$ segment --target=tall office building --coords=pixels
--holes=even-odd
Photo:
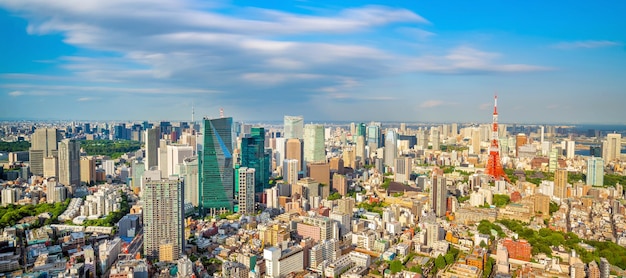
[[[91,157],[81,157],[80,160],[80,181],[86,183],[86,184],[95,183],[95,171],[96,167],[95,164],[95,160]]]
[[[254,203],[255,189],[255,169],[251,168],[244,167],[240,167],[235,169],[235,190],[238,200],[238,206],[240,214],[250,214],[254,213],[254,209],[255,201]]]
[[[198,151],[199,164],[200,206],[212,214],[217,214],[224,211],[232,211],[234,198],[233,181],[233,159],[232,118],[207,119],[203,119],[202,132],[202,151]]]
[[[526,135],[522,133],[521,133],[516,136],[516,142],[515,147],[516,145],[515,151],[516,149],[516,157],[519,157],[519,148],[522,146],[526,145],[528,140]]]
[[[416,136],[417,138],[417,145],[423,149],[427,149],[428,145],[428,138],[426,134],[426,130],[422,129],[419,129]]]
[[[395,164],[394,168],[395,172],[394,179],[397,182],[402,183],[406,183],[410,180],[410,176],[412,172],[413,159],[410,157],[403,157],[395,159]]]
[[[294,160],[294,159],[298,161],[298,172],[302,171],[303,169],[302,165],[303,163],[302,146],[301,141],[300,139],[292,138],[293,139],[288,139],[286,143],[286,150],[285,159],[290,159]]]
[[[198,158],[196,157],[185,158],[182,164],[179,164],[180,171],[180,175],[184,180],[184,197],[185,203],[191,203],[196,208],[199,204],[199,196],[198,191],[199,187],[198,183],[199,179],[198,164]]]
[[[145,157],[145,164],[146,170],[150,170],[152,166],[153,167],[158,167],[158,152],[160,136],[160,127],[154,127],[145,131],[145,146],[146,152]]]
[[[431,128],[431,132],[432,150],[435,151],[440,150],[440,133],[438,129],[436,128]]]
[[[43,163],[43,177],[46,178],[54,177],[58,179],[59,174],[58,163],[58,157],[54,156],[49,156],[44,158]]]
[[[437,217],[445,216],[446,211],[447,207],[447,198],[448,192],[446,184],[446,178],[443,176],[433,175],[431,181],[431,199],[430,197],[431,207]]]
[[[558,169],[555,171],[554,180],[554,185],[553,196],[554,196],[562,200],[566,198],[567,198],[567,191],[566,189],[568,177],[568,173],[566,169]]]
[[[564,143],[565,155],[567,159],[573,159],[575,155],[575,141],[569,140],[565,140]]]
[[[167,166],[166,173],[164,173],[164,176],[176,175],[180,174],[178,165],[183,163],[184,159],[189,158],[193,156],[193,147],[189,146],[173,145],[166,145],[167,159]]]
[[[29,162],[31,171],[33,175],[43,176],[44,172],[43,162],[45,157],[58,156],[58,143],[61,139],[61,133],[55,128],[42,128],[34,130],[35,131],[31,138],[31,146],[29,150]]]
[[[168,250],[171,246],[171,253],[174,260],[178,259],[183,252],[185,239],[184,234],[184,222],[183,181],[179,179],[159,179],[151,180],[148,178],[145,182],[142,199],[144,203],[143,211],[144,231],[143,244],[145,256],[150,260],[159,258],[161,247],[167,244]]]
[[[603,159],[594,157],[590,157],[587,161],[587,170],[586,181],[587,185],[598,186],[603,186],[604,168],[604,163]]]
[[[66,186],[70,186],[71,192],[69,193],[74,194],[74,187],[80,186],[80,142],[72,139],[64,139],[58,144],[59,168],[59,182]]]
[[[265,129],[261,127],[252,127],[250,130],[250,135],[241,139],[241,144],[240,163],[242,167],[255,168],[255,177],[254,181],[255,183],[253,195],[262,193],[265,189],[269,187],[269,180],[271,164],[270,153],[265,151]]]
[[[356,144],[355,148],[356,150],[356,155],[360,160],[361,161],[365,161],[366,156],[365,141],[365,137],[360,135],[356,138]]]
[[[162,177],[166,177],[169,175],[168,172],[168,155],[167,148],[169,144],[170,146],[170,141],[165,139],[161,139],[160,141],[159,139],[158,160],[158,168],[161,172]]]
[[[303,117],[301,116],[286,116],[288,115],[284,116],[284,137],[288,139],[296,138],[299,139],[303,139],[303,135],[304,135],[303,131],[304,127]]]
[[[299,161],[294,159],[285,159],[283,162],[283,180],[289,184],[292,185],[296,184],[298,180],[298,173]]]
[[[381,124],[379,123],[374,123],[374,122],[367,126],[367,143],[370,149],[370,151],[375,150],[381,147],[383,142],[381,140],[382,135],[381,132]]]
[[[384,164],[391,167],[394,166],[395,160],[397,156],[397,134],[395,130],[391,129],[389,129],[386,133],[385,139],[384,154]]]
[[[472,128],[471,131],[471,154],[480,154],[481,152],[480,143],[481,145],[481,134],[480,129],[476,128]]]
[[[325,133],[324,126],[320,124],[307,124],[304,128],[304,160],[308,163],[322,162],[326,162],[325,143]]]
[[[355,134],[351,134],[353,135],[353,138],[357,138],[358,136],[362,136],[365,138],[367,135],[367,129],[365,124],[364,123],[360,123],[356,125],[355,130]]]
[[[604,143],[603,150],[604,154],[603,158],[605,163],[609,163],[615,160],[619,160],[621,157],[621,134],[613,133],[611,134],[607,134],[606,139]]]

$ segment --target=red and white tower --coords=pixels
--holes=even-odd
[[[497,100],[497,95],[495,95],[494,100],[494,107],[492,129],[489,152],[489,160],[488,160],[485,172],[496,180],[501,180],[503,177],[506,181],[510,182],[509,178],[505,173],[502,166],[500,155],[499,143],[498,126]]]

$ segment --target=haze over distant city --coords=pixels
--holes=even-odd
[[[155,120],[190,120],[192,102],[198,118],[202,116],[217,117],[222,106],[227,116],[246,121],[279,120],[286,114],[303,115],[306,121],[351,120],[359,121],[456,122],[490,122],[494,92],[499,95],[500,122],[529,123],[624,123],[626,55],[625,2],[551,1],[532,1],[517,5],[499,1],[402,1],[391,5],[386,1],[292,1],[198,1],[188,0],[94,1],[0,0],[0,25],[2,29],[0,55],[0,119]]]

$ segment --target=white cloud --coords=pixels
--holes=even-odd
[[[498,53],[482,51],[468,46],[460,46],[449,51],[447,54],[438,56],[434,55],[426,56],[410,59],[407,66],[409,70],[421,72],[448,74],[481,73],[504,73],[527,72],[552,70],[552,68],[525,64],[515,64],[497,63],[497,59],[503,56]]]
[[[75,100],[93,94],[187,95],[196,96],[211,94],[213,103],[231,102],[247,102],[257,105],[259,101],[267,101],[267,93],[275,100],[304,102],[313,96],[326,94],[334,99],[394,99],[394,96],[359,95],[357,91],[366,82],[398,74],[417,72],[450,74],[516,72],[538,71],[548,69],[539,66],[498,62],[504,55],[466,47],[453,48],[447,52],[406,56],[353,39],[352,35],[367,32],[377,34],[379,27],[402,25],[408,35],[421,39],[432,37],[432,33],[420,28],[431,23],[414,12],[405,9],[380,6],[366,6],[333,11],[316,11],[314,16],[253,8],[229,7],[229,13],[225,14],[199,0],[119,0],[97,1],[68,0],[62,1],[34,0],[8,0],[0,2],[0,7],[28,20],[28,32],[32,34],[60,34],[66,43],[89,52],[105,53],[94,57],[62,57],[57,60],[59,68],[70,73],[61,80],[45,75],[31,75],[41,81],[32,86],[29,76],[11,76],[17,83],[0,85],[11,90],[26,90],[30,96],[35,91],[48,94],[71,94]]]
[[[22,91],[12,91],[7,94],[10,96],[15,97],[20,96],[24,94]]]
[[[80,102],[84,102],[97,100],[96,98],[86,97],[80,97],[82,98],[78,98],[77,101]]]
[[[419,107],[424,108],[432,108],[444,105],[444,102],[440,100],[429,100],[422,102],[419,106]]]
[[[553,48],[562,49],[587,49],[598,48],[609,47],[620,46],[623,44],[620,42],[604,40],[588,40],[584,41],[562,42],[552,45]]]

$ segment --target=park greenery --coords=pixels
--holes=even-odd
[[[493,230],[497,231],[498,237],[502,238],[506,236],[501,226],[490,222],[491,221],[485,220],[481,220],[477,228],[478,232],[482,234],[490,235],[490,236],[493,240],[493,236],[491,236],[491,231]]]
[[[328,196],[327,200],[331,201],[334,200],[341,199],[342,197],[342,195],[337,192],[334,192]]]
[[[11,152],[24,151],[28,151],[30,147],[30,142],[25,141],[9,142],[0,141],[0,151]]]
[[[109,156],[114,159],[120,157],[125,153],[137,151],[141,148],[141,143],[137,141],[121,140],[89,140],[85,141],[81,141],[81,148],[89,155],[102,155]]]
[[[109,213],[106,217],[92,220],[87,220],[83,222],[83,226],[97,226],[112,227],[117,223],[126,215],[130,212],[130,205],[128,201],[128,196],[123,191],[121,194],[120,210],[113,212]]]
[[[626,248],[620,246],[613,242],[604,242],[589,240],[582,240],[575,234],[571,232],[565,233],[544,228],[538,231],[528,228],[518,221],[510,220],[498,220],[497,222],[502,224],[512,231],[518,234],[520,238],[527,240],[532,247],[532,255],[543,253],[552,258],[552,247],[563,246],[568,252],[575,250],[583,262],[588,263],[592,261],[599,261],[600,257],[604,257],[612,264],[624,269],[626,268]],[[595,248],[594,252],[589,252],[579,244],[585,243]]]
[[[58,216],[64,212],[69,204],[70,198],[65,201],[52,204],[46,203],[35,205],[30,204],[28,205],[18,205],[10,204],[5,207],[0,207],[0,228],[13,226],[25,217],[34,216],[47,212],[51,214],[50,218],[44,221],[43,225],[47,225],[56,223]],[[33,227],[39,226],[38,224]]]
[[[505,194],[494,194],[493,197],[493,205],[497,207],[503,207],[510,203],[510,196]]]
[[[381,202],[370,202],[372,203],[366,202],[362,202],[357,205],[358,208],[362,208],[370,212],[372,212],[380,214],[382,217],[383,212],[383,208],[388,206],[388,204]]]
[[[462,203],[470,199],[470,196],[468,195],[464,195],[466,196],[457,196],[457,199],[459,203]]]

